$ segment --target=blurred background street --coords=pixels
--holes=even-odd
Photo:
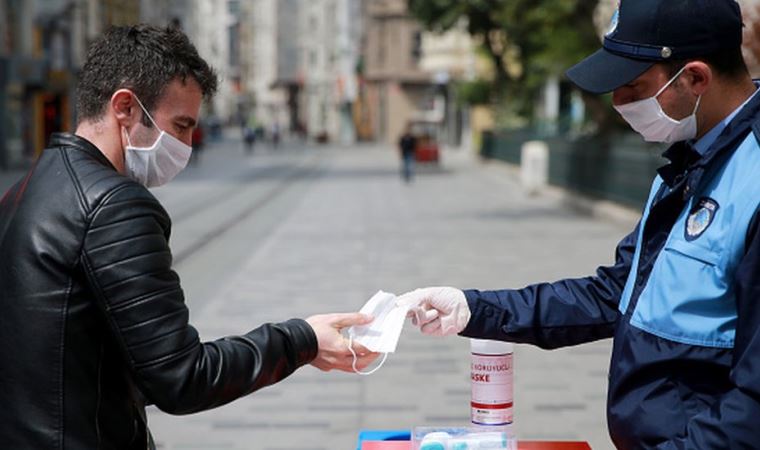
[[[0,189],[2,193],[31,167],[52,133],[76,129],[75,87],[88,47],[108,26],[146,23],[181,27],[220,76],[219,95],[203,103],[190,166],[167,186],[152,190],[174,220],[171,247],[194,323],[205,340],[246,332],[262,323],[321,313],[356,311],[379,289],[400,294],[413,288],[440,284],[479,289],[521,287],[530,283],[591,274],[598,265],[612,262],[615,245],[634,225],[661,157],[662,146],[647,144],[625,127],[606,98],[583,95],[564,78],[565,69],[599,47],[617,0],[101,0],[0,0]],[[324,373],[307,366],[281,383],[216,410],[184,417],[170,417],[151,407],[148,422],[161,449],[353,450],[359,429],[406,429],[419,425],[466,425],[470,419],[469,343],[465,338],[427,338],[408,325],[395,352],[375,375]],[[587,440],[595,450],[613,448],[606,431],[605,404],[610,341],[547,352],[518,345],[515,358],[515,428],[520,439]],[[745,54],[752,74],[760,75],[760,0],[741,0],[745,21]],[[402,181],[398,142],[406,128],[414,139],[415,178]]]

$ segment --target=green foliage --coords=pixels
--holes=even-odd
[[[561,74],[568,68],[599,48],[599,40],[593,21],[593,15],[599,0],[408,0],[410,12],[430,31],[448,31],[461,20],[465,20],[470,34],[479,39],[494,65],[495,72],[494,89],[496,100],[514,102],[513,108],[526,117],[530,117],[535,96],[548,76]]]
[[[493,94],[493,85],[491,81],[481,79],[477,79],[472,81],[466,81],[456,82],[454,87],[456,98],[459,103],[473,105],[486,105],[491,103]]]
[[[508,1],[499,0],[409,0],[409,11],[432,31],[445,31],[457,24],[460,19],[464,17],[468,19],[469,32],[474,35],[499,27],[498,18],[500,8]]]

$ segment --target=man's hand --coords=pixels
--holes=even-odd
[[[332,313],[312,316],[306,319],[316,334],[318,342],[318,355],[311,364],[321,370],[328,371],[335,369],[348,372],[353,372],[353,357],[348,348],[348,342],[340,332],[344,328],[356,325],[364,325],[369,323],[374,319],[370,316],[358,313]],[[354,342],[352,346],[357,356],[356,368],[361,370],[373,362],[379,355]]]
[[[458,334],[466,327],[471,315],[464,293],[460,290],[452,287],[429,287],[412,291],[402,295],[397,299],[397,304],[410,306],[409,316],[413,318],[413,324],[420,327],[422,333],[437,336],[444,336]]]

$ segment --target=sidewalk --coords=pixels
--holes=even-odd
[[[192,309],[192,320],[205,340],[246,331],[262,323],[326,312],[357,310],[378,289],[399,293],[425,285],[448,285],[486,289],[524,286],[529,283],[592,274],[597,265],[611,263],[616,242],[634,225],[603,221],[564,209],[562,199],[551,196],[527,197],[507,171],[483,166],[464,157],[447,157],[440,168],[421,168],[414,184],[406,185],[399,180],[397,154],[390,148],[361,146],[343,149],[319,147],[323,160],[318,175],[302,180],[303,194],[276,227],[200,308]],[[216,410],[184,417],[171,417],[150,408],[148,421],[162,449],[217,449],[302,450],[353,449],[359,429],[408,428],[418,425],[461,425],[469,422],[469,343],[465,338],[427,338],[407,324],[395,354],[390,354],[384,367],[369,377],[339,373],[323,373],[309,366],[280,383]],[[588,440],[595,450],[613,448],[606,433],[605,401],[610,340],[549,352],[522,345],[516,349],[515,426],[520,439]]]

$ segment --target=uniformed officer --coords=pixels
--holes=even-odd
[[[414,304],[415,321],[425,333],[440,335],[459,334],[463,336],[534,344],[544,348],[554,348],[614,337],[608,396],[608,427],[615,446],[626,449],[739,449],[760,447],[760,185],[760,99],[741,55],[742,27],[740,8],[735,0],[622,0],[601,49],[566,72],[580,88],[593,93],[611,92],[615,110],[648,141],[673,143],[664,154],[671,163],[659,169],[639,225],[619,243],[614,264],[599,268],[594,276],[538,284],[515,290],[483,291],[444,287],[419,289],[404,295],[399,301]]]

